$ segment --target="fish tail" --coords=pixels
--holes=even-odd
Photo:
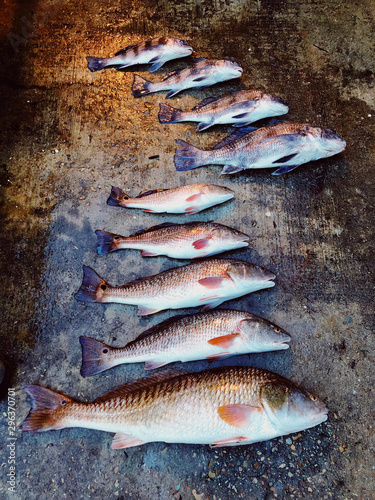
[[[21,430],[24,432],[39,432],[63,428],[61,416],[58,410],[66,407],[67,403],[73,402],[73,400],[67,396],[58,393],[43,387],[35,385],[28,385],[23,387],[23,390],[31,397],[31,408],[27,417],[21,426]]]
[[[81,375],[84,377],[88,377],[104,371],[114,366],[109,357],[110,352],[114,350],[111,346],[105,344],[93,338],[82,336],[79,338],[82,349],[82,358]]]
[[[80,301],[87,302],[103,302],[104,291],[111,287],[90,267],[83,265],[83,278],[81,286],[78,292],[76,293],[75,298]]]
[[[97,251],[98,255],[109,253],[117,250],[118,248],[117,240],[122,237],[115,234],[108,232],[100,230],[96,230],[95,233],[97,237]]]
[[[95,57],[87,56],[86,58],[87,62],[87,66],[88,68],[91,72],[95,72],[100,70],[104,68],[107,64],[107,59],[104,59]]]
[[[149,81],[136,74],[135,73],[132,88],[132,93],[134,97],[138,97],[151,93],[150,86],[151,88],[152,83]]]
[[[176,142],[180,147],[176,152],[174,158],[174,164],[177,171],[184,171],[194,169],[204,164],[202,161],[203,151],[186,142],[182,140],[176,140]]]
[[[111,206],[119,206],[126,207],[126,205],[124,201],[125,200],[129,198],[126,193],[119,188],[117,187],[112,187],[110,196],[107,200],[107,204]]]
[[[160,107],[158,116],[160,124],[161,123],[175,123],[179,121],[180,121],[181,117],[182,111],[171,106],[167,104],[160,103]]]

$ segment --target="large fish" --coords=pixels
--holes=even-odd
[[[167,104],[160,103],[160,108],[158,116],[160,123],[177,123],[187,121],[198,122],[197,130],[202,131],[216,124],[232,124],[236,127],[242,127],[256,121],[264,118],[282,115],[288,113],[289,108],[281,98],[258,91],[250,90],[244,90],[222,98],[216,98],[210,97],[205,99],[190,111],[184,111],[174,108]]]
[[[301,431],[315,426],[327,420],[328,409],[316,396],[296,386],[288,380],[276,374],[261,369],[245,367],[227,367],[200,372],[178,375],[172,372],[156,374],[145,380],[139,380],[116,389],[90,403],[80,403],[69,397],[36,385],[25,386],[24,390],[31,398],[31,409],[21,428],[23,432],[37,432],[74,427],[80,427],[116,433],[112,443],[112,449],[128,448],[151,442],[198,444],[210,444],[216,447],[250,444]]]
[[[171,213],[178,214],[182,213],[189,214],[194,214],[218,204],[223,203],[234,197],[234,192],[228,188],[211,184],[191,184],[169,189],[162,189],[147,191],[133,198],[129,196],[118,187],[113,187],[110,196],[107,201],[107,205],[129,208],[137,208],[142,209],[147,212],[162,213]]]
[[[236,355],[249,353],[288,349],[290,338],[289,334],[278,326],[262,318],[251,313],[233,310],[214,310],[181,317],[175,317],[161,323],[142,333],[138,338],[121,348],[115,348],[89,337],[80,337],[82,349],[82,365],[81,374],[85,377],[97,374],[119,364],[145,362],[145,370],[158,368],[169,363],[179,361],[184,362],[202,359],[216,359]]]
[[[119,303],[138,306],[138,315],[142,316],[156,313],[162,310],[204,306],[206,310],[211,309],[230,299],[236,298],[261,289],[273,287],[275,283],[271,280],[276,277],[271,271],[256,265],[244,261],[232,259],[210,259],[166,270],[157,275],[141,278],[129,283],[116,287],[107,284],[94,270],[87,266],[83,266],[83,279],[81,287],[75,296],[77,300],[86,302]]]
[[[199,89],[213,85],[217,83],[241,77],[243,70],[237,63],[224,60],[216,60],[202,59],[187,68],[178,70],[168,75],[162,82],[153,83],[143,78],[138,75],[134,75],[134,79],[132,87],[132,92],[134,97],[138,97],[152,93],[162,91],[169,91],[165,98],[169,98],[186,89],[193,88]]]
[[[98,255],[125,249],[132,249],[141,250],[141,256],[148,257],[162,255],[178,259],[192,259],[206,257],[227,251],[249,246],[249,237],[245,234],[227,226],[212,222],[193,222],[181,224],[167,222],[138,232],[126,237],[99,230],[95,231],[97,236],[97,249]]]
[[[197,148],[181,140],[176,141],[181,148],[177,150],[174,159],[176,170],[189,170],[205,165],[225,165],[221,173],[230,174],[247,169],[272,168],[279,167],[272,174],[277,175],[286,173],[305,163],[334,155],[344,150],[347,143],[332,130],[319,128],[304,124],[286,122],[275,125],[258,129],[242,136],[243,131],[239,131],[215,146],[213,150],[205,151]]]
[[[91,56],[86,57],[88,68],[93,72],[97,71],[109,66],[117,66],[119,70],[130,66],[142,64],[151,64],[149,71],[153,72],[160,68],[166,62],[175,59],[191,55],[193,49],[186,41],[173,38],[164,37],[150,39],[137,45],[131,45],[117,52],[114,57],[106,58],[91,57]]]

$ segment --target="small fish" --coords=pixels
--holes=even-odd
[[[288,113],[289,108],[281,98],[258,91],[250,90],[244,90],[222,98],[209,97],[200,102],[197,106],[190,111],[184,111],[174,108],[167,104],[160,103],[160,108],[158,117],[160,123],[175,123],[187,121],[198,122],[197,131],[203,131],[216,124],[232,124],[236,127],[242,127],[256,121],[264,118],[282,115]]]
[[[271,271],[251,263],[234,259],[209,259],[167,270],[155,275],[141,278],[118,287],[114,287],[106,283],[94,270],[87,266],[83,266],[83,279],[81,287],[75,296],[76,299],[85,302],[118,303],[133,305],[138,305],[138,316],[154,314],[165,309],[177,309],[181,308],[205,306],[204,310],[214,308],[227,300],[239,297],[266,288],[274,287],[274,275]]]
[[[172,362],[180,361],[184,362],[202,359],[217,359],[234,355],[289,349],[290,335],[279,327],[265,319],[250,313],[233,310],[214,310],[187,316],[174,317],[155,326],[144,332],[137,338],[122,348],[115,348],[105,344],[93,338],[81,336],[80,341],[82,348],[82,365],[81,374],[85,377],[97,374],[120,364],[145,362],[145,370],[155,369]]]
[[[181,259],[192,259],[205,257],[231,250],[249,246],[249,239],[247,235],[225,225],[211,222],[193,222],[182,224],[171,223],[167,222],[138,232],[126,237],[99,230],[95,231],[97,236],[97,251],[99,255],[125,249],[132,249],[141,250],[142,257],[151,257],[159,255],[165,255],[172,258]]]
[[[147,191],[133,198],[129,196],[118,187],[113,187],[110,196],[107,201],[107,205],[129,208],[137,208],[142,209],[147,212],[157,213],[194,214],[218,204],[223,203],[234,197],[234,192],[228,188],[211,184],[191,184],[169,189],[162,189]]]
[[[175,59],[188,56],[193,52],[193,48],[185,41],[174,38],[162,37],[148,40],[137,45],[131,45],[117,52],[114,57],[106,58],[99,58],[90,56],[86,57],[88,67],[91,72],[97,71],[109,66],[117,66],[119,70],[130,66],[142,64],[151,64],[148,72],[153,72],[160,68],[165,62]]]
[[[226,165],[220,174],[230,174],[247,169],[272,168],[279,167],[272,175],[284,174],[291,171],[302,164],[322,158],[328,157],[339,153],[345,149],[347,143],[332,130],[313,127],[307,124],[285,122],[272,126],[260,128],[249,133],[243,130],[239,130],[216,145],[213,150],[205,151],[197,148],[181,140],[176,141],[181,148],[177,150],[174,159],[176,170],[189,170],[205,165]]]
[[[177,70],[173,72],[160,82],[153,83],[143,78],[138,75],[134,75],[134,80],[132,88],[133,97],[137,97],[156,92],[169,90],[165,98],[169,98],[186,89],[193,88],[199,89],[213,85],[217,83],[236,78],[239,78],[242,74],[243,70],[237,63],[224,60],[218,60],[200,59],[189,67],[184,69]]]
[[[327,420],[328,409],[316,396],[298,387],[285,378],[262,369],[246,367],[225,367],[195,373],[181,374],[170,371],[162,372],[117,388],[89,403],[80,403],[72,398],[37,385],[27,385],[22,389],[31,397],[31,409],[21,428],[23,432],[36,432],[75,427],[92,429],[116,433],[112,442],[112,450],[137,446],[150,442],[197,444],[210,444],[216,447],[243,445],[271,439],[313,427]]]

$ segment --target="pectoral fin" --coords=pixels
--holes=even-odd
[[[215,289],[221,287],[223,281],[227,279],[226,277],[218,276],[216,277],[208,277],[198,280],[199,284],[209,289]]]
[[[234,404],[226,405],[218,407],[218,413],[221,419],[230,425],[239,428],[244,427],[248,425],[250,421],[252,416],[260,410],[260,407],[248,405]]]
[[[210,344],[218,347],[224,349],[230,348],[234,343],[236,338],[240,336],[238,333],[233,333],[235,334],[231,334],[214,338],[209,340],[208,343]]]
[[[192,195],[187,198],[186,199],[185,201],[187,202],[196,201],[200,199],[202,195],[201,193],[197,193],[197,194]]]
[[[164,63],[164,61],[159,59],[157,56],[149,61],[149,63],[153,63],[152,64],[149,69],[149,72],[153,72],[159,69]]]
[[[211,239],[209,238],[202,238],[204,239],[200,239],[193,242],[192,245],[195,249],[201,249],[209,247]]]
[[[116,433],[113,439],[111,448],[114,449],[119,449],[132,447],[137,446],[144,444],[145,444],[145,441],[143,441],[130,435],[125,434],[121,433]]]

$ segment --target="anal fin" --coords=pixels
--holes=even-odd
[[[156,369],[160,367],[164,366],[169,363],[167,362],[160,362],[146,361],[145,364],[144,369],[147,370],[151,370]]]
[[[243,166],[225,165],[220,174],[223,175],[231,174],[239,172],[243,170],[244,170],[245,167]]]
[[[113,439],[111,447],[113,449],[120,449],[133,447],[141,445],[146,443],[146,442],[134,437],[133,436],[121,433],[116,433]]]
[[[232,438],[216,441],[212,443],[212,447],[215,448],[228,446],[232,446],[240,444],[245,444],[245,442],[250,441],[248,437],[242,436],[237,436]]]
[[[160,311],[160,309],[147,307],[148,306],[143,306],[139,305],[138,308],[138,316],[144,316],[154,314]]]
[[[281,175],[289,172],[293,170],[299,166],[301,165],[299,164],[297,165],[283,166],[277,169],[276,171],[272,172],[272,175]]]

